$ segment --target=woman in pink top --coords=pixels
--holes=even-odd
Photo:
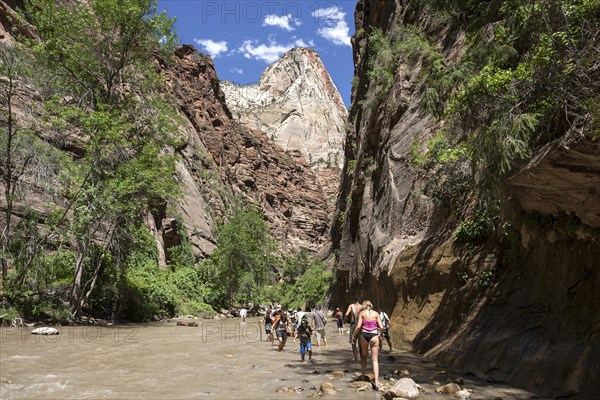
[[[378,354],[379,345],[378,328],[383,332],[383,325],[379,313],[372,309],[372,303],[367,300],[363,303],[362,310],[359,314],[358,321],[352,337],[352,344],[356,344],[356,337],[360,334],[361,363],[362,375],[364,376],[366,372],[366,368],[368,349],[370,346],[371,350],[374,378],[373,388],[378,389],[383,385],[379,383],[379,377]]]

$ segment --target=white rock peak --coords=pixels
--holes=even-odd
[[[317,53],[310,48],[294,48],[285,53],[281,59],[267,67],[257,84],[249,85],[237,85],[228,81],[221,81],[221,87],[225,94],[227,104],[234,118],[249,128],[263,130],[277,144],[285,150],[299,150],[314,169],[333,167],[341,167],[343,162],[343,146],[347,116],[347,110],[335,85]]]

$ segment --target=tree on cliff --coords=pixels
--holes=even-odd
[[[76,165],[70,188],[65,189],[72,214],[69,231],[76,250],[76,262],[70,299],[74,315],[79,313],[90,297],[100,274],[107,263],[118,263],[125,258],[130,227],[140,225],[146,212],[163,208],[168,198],[176,193],[173,158],[162,151],[171,131],[169,107],[155,94],[159,82],[152,56],[157,53],[168,54],[173,40],[172,21],[163,14],[155,14],[156,2],[151,0],[93,0],[89,2],[59,4],[52,0],[33,0],[27,3],[27,15],[39,31],[41,42],[32,44],[32,49],[39,63],[54,74],[48,83],[55,95],[47,103],[47,112],[51,118],[77,134],[85,145],[85,156]]]

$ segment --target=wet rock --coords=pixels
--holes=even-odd
[[[180,326],[197,327],[199,326],[197,322],[193,321],[179,321],[178,320],[177,325]]]
[[[326,394],[336,394],[337,392],[335,387],[336,386],[329,382],[322,382],[320,386],[320,391],[321,391]]]
[[[403,369],[400,371],[402,375],[406,375],[404,376],[410,375],[410,373],[407,369]]]
[[[447,394],[453,394],[461,390],[461,387],[457,384],[453,382],[437,388],[434,390],[438,393]]]
[[[371,388],[371,384],[369,382],[361,381],[355,381],[350,383],[350,387],[356,389],[358,390],[356,391],[363,391]]]
[[[465,388],[454,393],[454,397],[457,399],[462,400],[466,400],[470,399],[470,392],[467,390]]]
[[[420,395],[420,391],[417,384],[413,380],[409,378],[402,378],[396,382],[392,388],[383,395],[384,399],[390,400],[398,397],[408,399],[417,399]]]
[[[345,377],[345,373],[342,371],[334,371],[329,374],[325,376],[330,379],[342,379]]]
[[[311,391],[315,391],[318,389],[314,386],[310,386],[308,390]]]
[[[9,378],[5,377],[0,377],[0,383],[5,384],[13,384],[13,380],[12,382]]]
[[[451,381],[457,384],[462,387],[465,383],[463,378],[462,377],[458,377],[454,379]]]
[[[317,391],[319,392],[314,392],[310,395],[307,397],[312,398],[319,398],[323,397],[325,393],[321,391]]]
[[[288,393],[299,393],[305,390],[301,387],[289,387],[281,386],[277,388],[276,392],[281,394]]]
[[[59,335],[60,333],[57,328],[46,327],[42,327],[40,328],[32,329],[31,334],[38,335]]]

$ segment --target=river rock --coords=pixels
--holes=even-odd
[[[457,384],[462,387],[465,383],[463,378],[462,377],[458,377],[454,379],[451,381]]]
[[[466,400],[470,399],[470,392],[467,390],[465,388],[454,393],[454,397],[457,399],[462,400]]]
[[[194,321],[178,321],[177,324],[179,326],[185,326],[194,327],[198,327],[198,323]]]
[[[320,387],[320,389],[323,393],[328,394],[336,394],[337,392],[335,387],[336,386],[329,382],[323,382]]]
[[[408,378],[401,378],[396,382],[392,388],[383,395],[384,399],[390,400],[398,397],[408,399],[415,399],[419,397],[420,393],[419,387],[412,379]]]
[[[334,371],[329,374],[326,375],[327,378],[332,379],[342,379],[345,377],[345,373],[342,371]]]
[[[32,329],[31,334],[40,335],[59,335],[60,333],[57,328],[46,327],[42,327],[40,328]]]
[[[446,394],[453,394],[461,390],[461,387],[457,384],[453,382],[440,387],[436,388],[435,392],[439,393]]]
[[[361,381],[355,381],[350,383],[350,387],[357,389],[357,391],[365,391],[366,389],[370,389],[372,386],[369,382]]]
[[[293,388],[291,388],[282,386],[276,389],[276,393],[288,393],[293,392]]]

